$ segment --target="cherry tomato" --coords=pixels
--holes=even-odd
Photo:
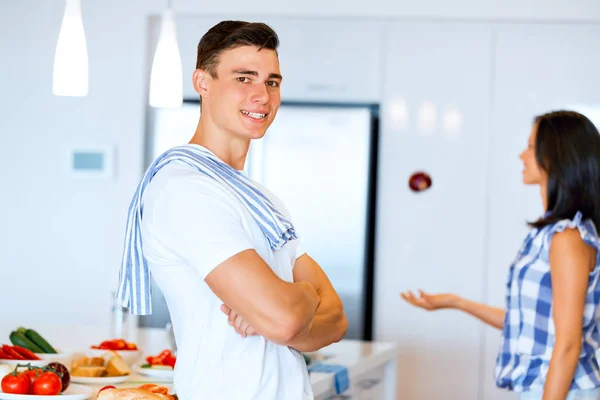
[[[129,350],[137,350],[137,345],[133,343],[129,343],[129,341],[126,345],[126,349]]]
[[[113,342],[111,341],[104,341],[98,346],[96,346],[100,349],[107,350],[116,350],[114,347]]]
[[[31,382],[29,376],[21,373],[16,375],[10,374],[4,376],[1,382],[1,386],[2,392],[6,393],[17,394],[29,394],[31,386]]]
[[[22,374],[26,375],[29,377],[31,385],[32,388],[35,381],[43,372],[44,371],[40,368],[35,368],[23,372]]]
[[[63,392],[67,389],[70,384],[70,374],[66,366],[60,363],[56,362],[53,362],[49,364],[48,363],[47,368],[50,368],[52,372],[56,372],[59,376],[61,378],[62,388],[61,392]]]
[[[33,384],[33,394],[40,395],[57,395],[61,393],[62,387],[62,383],[60,377],[56,373],[52,372],[45,372],[38,377]]]
[[[112,344],[114,348],[114,350],[123,350],[127,348],[127,342],[121,339],[115,339],[117,340],[113,340]]]

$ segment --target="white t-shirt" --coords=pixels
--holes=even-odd
[[[293,281],[292,268],[297,258],[303,254],[298,240],[289,241],[282,249],[273,252],[259,227],[245,207],[232,193],[230,189],[197,171],[182,162],[174,161],[163,167],[154,177],[147,188],[143,200],[142,231],[143,251],[153,278],[163,292],[172,320],[178,350],[174,381],[175,389],[180,399],[191,400],[223,399],[232,400],[291,400],[312,398],[312,391],[305,361],[300,353],[288,347],[275,344],[260,336],[241,337],[227,322],[227,317],[220,309],[222,302],[203,280],[213,269],[228,258],[244,250],[254,249],[281,279]],[[288,219],[290,215],[280,200],[263,187],[256,185]]]

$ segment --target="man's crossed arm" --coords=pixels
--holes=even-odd
[[[299,351],[306,352],[314,351],[342,339],[347,330],[348,324],[341,300],[322,269],[312,258],[305,254],[298,258],[293,268],[294,283],[286,282],[277,277],[265,262],[252,250],[247,250],[233,257],[222,264],[207,276],[206,281],[213,291],[224,303],[221,309],[228,317],[229,322],[242,337],[258,334],[274,342],[291,347]]]

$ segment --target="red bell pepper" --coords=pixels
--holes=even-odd
[[[28,360],[40,360],[40,358],[34,354],[34,353],[27,349],[19,346],[15,345],[11,348],[19,354],[24,357]]]
[[[6,353],[2,350],[2,346],[0,346],[0,359],[13,359],[10,355]]]
[[[7,345],[3,345],[2,348],[3,352],[7,354],[13,358],[11,359],[22,360],[26,360],[26,358],[24,357],[14,350],[13,350],[11,346]]]

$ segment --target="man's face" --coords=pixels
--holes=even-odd
[[[216,70],[217,78],[208,77],[207,90],[203,99],[203,113],[206,102],[213,121],[221,129],[225,130],[233,136],[248,139],[257,139],[262,137],[273,121],[280,105],[280,90],[281,78],[278,58],[275,50],[263,49],[259,50],[253,46],[244,46],[222,52]]]

